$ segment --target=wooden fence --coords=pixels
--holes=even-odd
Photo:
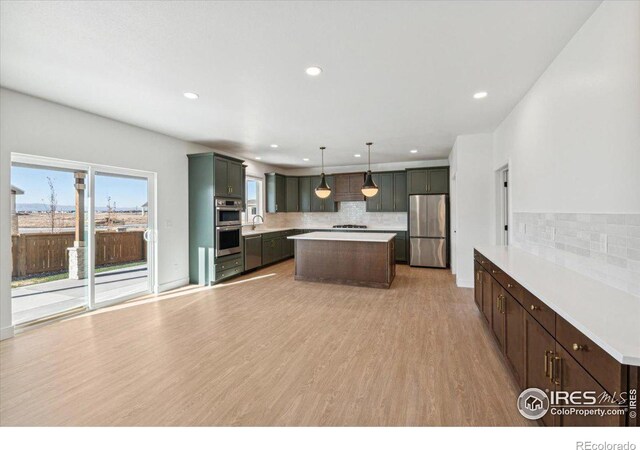
[[[72,247],[74,242],[74,233],[70,232],[63,233],[37,233],[16,235],[12,236],[12,277],[21,277],[40,273],[57,272],[68,270],[68,257],[67,248]],[[133,262],[146,260],[147,247],[143,237],[143,231],[107,232],[101,231],[96,233],[96,267],[111,264]]]

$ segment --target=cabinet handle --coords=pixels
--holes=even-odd
[[[480,281],[480,273],[479,270],[476,274],[476,281]]]
[[[531,311],[535,311],[541,309],[537,306],[532,304],[531,306],[530,304],[530,307]]]
[[[492,268],[492,273],[494,274],[498,274],[501,272],[493,269]]]
[[[481,264],[484,264],[488,262],[485,260],[481,260]]]
[[[572,346],[572,349],[575,351],[586,350],[586,346],[581,345],[576,343],[575,342]]]
[[[561,384],[562,370],[562,358],[557,356],[555,356],[552,361],[553,361],[553,366],[552,364],[553,372],[553,377],[552,381],[558,386],[562,385]]]
[[[507,288],[512,289],[510,288],[514,288],[514,285],[513,285],[509,283],[507,283]]]
[[[552,380],[552,371],[550,366],[552,365],[552,360],[550,357],[553,355],[553,351],[546,350],[544,354],[544,371],[545,377],[550,378],[548,379]]]

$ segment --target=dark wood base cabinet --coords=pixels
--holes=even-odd
[[[547,426],[638,426],[638,419],[628,414],[615,414],[622,406],[610,400],[602,410],[611,410],[612,414],[596,415],[585,415],[574,411],[590,407],[588,398],[584,398],[581,405],[564,400],[566,394],[579,396],[586,392],[607,396],[621,401],[620,393],[637,393],[639,367],[622,365],[545,304],[526,290],[476,250],[474,254],[475,282],[474,300],[498,343],[517,383],[522,389],[535,388],[543,390],[551,398],[555,400],[553,408],[562,413],[553,414],[550,409],[538,422]],[[514,401],[514,415],[518,413]]]

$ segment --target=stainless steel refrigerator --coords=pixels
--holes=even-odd
[[[411,195],[409,203],[409,227],[410,249],[410,265],[428,267],[447,267],[447,238],[448,234],[447,223],[447,195]]]

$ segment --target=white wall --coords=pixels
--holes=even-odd
[[[513,212],[565,212],[640,213],[640,2],[604,2],[581,28],[516,107],[495,131],[493,165],[495,170],[509,161]]]
[[[2,88],[0,94],[0,191],[0,326],[3,338],[12,334],[11,317],[10,180],[11,152],[21,153],[149,171],[157,173],[158,261],[158,282],[161,289],[188,283],[188,178],[187,154],[213,151],[205,146],[193,144],[150,131]],[[276,168],[247,160],[247,173],[260,176]]]
[[[489,244],[493,243],[492,222],[493,171],[491,167],[492,161],[492,134],[486,134],[465,135],[457,137],[450,156],[450,171],[452,186],[450,198],[451,212],[452,256],[452,270],[456,276],[456,282],[459,287],[473,287],[473,247],[482,244]]]

